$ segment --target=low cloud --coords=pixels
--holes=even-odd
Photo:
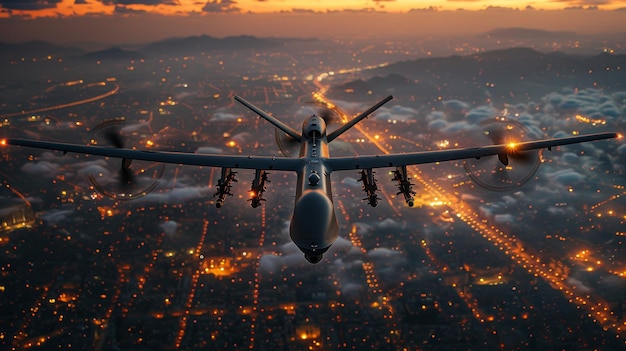
[[[221,110],[218,110],[213,114],[212,121],[234,121],[238,119],[242,115],[238,114],[232,113]]]
[[[178,223],[174,221],[170,220],[168,220],[159,225],[159,228],[161,228],[165,234],[169,236],[173,236],[175,234],[178,227]]]
[[[54,226],[59,224],[59,223],[67,221],[73,218],[76,210],[68,209],[54,209],[56,210],[51,210],[44,213],[40,217],[45,224]]]
[[[52,178],[61,173],[59,165],[46,161],[40,161],[36,162],[29,162],[23,165],[21,169],[24,172],[31,175],[39,176],[43,176]]]
[[[205,146],[204,147],[200,147],[194,152],[201,154],[223,154],[223,149],[217,147]]]

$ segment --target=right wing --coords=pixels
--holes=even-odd
[[[598,133],[579,136],[550,139],[539,140],[507,144],[494,145],[470,148],[430,151],[396,154],[375,155],[371,156],[339,157],[332,157],[326,160],[327,165],[334,171],[391,167],[422,164],[483,157],[493,155],[509,155],[517,152],[533,150],[578,143],[622,137],[617,133]]]
[[[298,158],[290,158],[266,156],[243,156],[237,155],[203,154],[175,152],[137,150],[118,148],[83,145],[21,139],[3,139],[0,144],[5,145],[14,145],[67,152],[96,155],[109,157],[167,163],[201,166],[247,169],[279,170],[286,171],[297,171],[302,168],[303,164],[302,160]]]

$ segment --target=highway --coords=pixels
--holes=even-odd
[[[44,112],[48,112],[56,110],[68,108],[80,105],[85,104],[91,103],[109,97],[118,93],[120,88],[119,84],[113,84],[112,89],[102,94],[96,96],[56,105],[46,107],[3,114],[0,114],[0,119],[20,116],[24,115],[28,115],[39,114]],[[88,86],[105,86],[110,83],[104,82],[99,82],[88,84]],[[64,86],[64,84],[73,83],[68,81],[67,83],[56,85],[59,86]]]
[[[599,295],[583,291],[568,283],[565,277],[552,269],[547,257],[543,257],[527,243],[522,242],[516,235],[504,231],[494,224],[490,224],[488,219],[479,215],[478,211],[469,204],[462,201],[422,173],[418,167],[414,166],[409,168],[414,180],[420,185],[423,192],[435,198],[451,212],[452,216],[465,223],[476,233],[481,236],[494,247],[503,252],[519,267],[536,277],[540,278],[547,282],[552,288],[561,292],[567,301],[586,311],[589,318],[606,330],[612,331],[617,338],[625,339],[624,343],[626,346],[626,322],[619,319],[616,313],[612,311],[609,304]],[[323,84],[323,79],[329,75],[324,72],[314,81],[319,90],[312,95],[319,103],[334,105],[325,95],[328,90],[327,86]],[[379,150],[385,154],[389,154],[390,150],[379,141],[358,123],[354,128],[358,131]],[[474,317],[480,321],[484,321],[484,313],[479,311],[471,297],[457,289],[459,296],[475,312]],[[350,117],[342,112],[340,118],[344,124]],[[429,243],[425,242],[423,246],[427,249]],[[557,265],[563,263],[557,261]]]

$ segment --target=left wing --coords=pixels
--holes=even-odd
[[[558,146],[620,137],[619,133],[599,133],[579,136],[522,142],[517,143],[494,145],[481,147],[420,152],[366,156],[344,157],[332,157],[326,160],[327,165],[334,171],[391,167],[422,164],[481,157],[493,155],[509,155],[518,152],[547,148]]]
[[[303,161],[298,158],[291,158],[264,156],[251,156],[208,154],[139,150],[72,144],[31,140],[25,139],[3,139],[0,144],[5,145],[14,145],[67,152],[96,155],[110,157],[168,163],[200,166],[223,167],[246,169],[280,170],[287,171],[296,171],[300,169]]]

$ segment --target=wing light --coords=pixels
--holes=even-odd
[[[7,144],[7,140],[5,139],[1,139],[0,142],[0,146],[6,146]]]
[[[509,149],[514,150],[517,148],[517,144],[515,142],[511,142],[507,144]]]

